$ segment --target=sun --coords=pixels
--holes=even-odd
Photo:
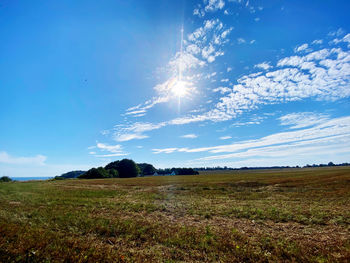
[[[172,93],[178,97],[183,97],[187,95],[189,91],[189,89],[187,83],[185,81],[177,80],[176,80],[172,86],[171,89]]]

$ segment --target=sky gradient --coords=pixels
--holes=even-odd
[[[349,1],[282,0],[264,1],[243,0],[153,1],[1,1],[0,6],[0,98],[1,102],[0,121],[0,176],[54,176],[71,170],[86,169],[106,164],[117,159],[130,158],[138,162],[148,162],[159,168],[171,167],[300,165],[330,162],[339,163],[350,162],[350,34]]]

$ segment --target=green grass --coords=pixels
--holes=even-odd
[[[204,172],[196,176],[150,177],[146,178],[54,181],[0,183],[0,262],[350,262],[350,167],[334,167],[330,168]]]

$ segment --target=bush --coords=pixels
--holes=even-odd
[[[78,177],[78,178],[83,179],[93,179],[106,178],[110,178],[114,177],[109,173],[110,172],[102,167],[98,167],[100,168],[93,168],[89,170],[85,173],[79,176]]]
[[[10,182],[13,180],[7,176],[3,176],[0,178],[0,182]]]

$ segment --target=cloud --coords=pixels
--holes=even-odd
[[[328,36],[334,37],[338,37],[344,34],[345,33],[343,29],[341,28],[338,29],[338,30],[330,32],[329,34],[328,32]]]
[[[222,0],[209,0],[207,5],[204,8],[206,12],[214,12],[214,11],[223,9],[224,5],[225,7],[225,2]]]
[[[311,43],[314,45],[319,45],[323,44],[323,40],[321,39],[317,39],[319,40],[315,40]]]
[[[224,94],[232,91],[231,90],[231,89],[227,87],[220,87],[213,89],[213,92],[221,92],[219,93]]]
[[[169,94],[163,94],[162,96],[156,97],[153,98],[149,100],[142,104],[137,105],[127,109],[125,115],[132,115],[135,117],[137,117],[144,116],[148,110],[152,108],[156,105],[161,103],[165,103],[169,101],[170,99]],[[168,85],[169,82],[165,82],[165,83],[155,86],[154,89],[160,89],[160,86],[164,86]]]
[[[1,152],[0,153],[0,163],[8,164],[23,165],[38,165],[40,166],[45,165],[45,160],[46,162],[47,157],[43,155],[38,155],[31,157],[15,157],[8,154],[7,152],[3,151]]]
[[[222,136],[218,139],[223,140],[227,140],[233,138],[230,136]]]
[[[118,153],[122,151],[122,146],[120,145],[110,145],[102,143],[97,143],[96,147],[100,150],[103,151],[107,151],[113,153]]]
[[[303,112],[299,113],[293,113],[282,116],[279,119],[281,123],[281,125],[288,126],[292,126],[289,128],[293,129],[296,129],[308,127],[317,124],[323,123],[329,119],[329,115],[317,113],[309,112]]]
[[[145,102],[129,108],[125,112],[124,116],[140,117],[145,116],[148,110],[159,104],[169,102],[173,97],[170,91],[173,83],[176,78],[177,80],[181,69],[181,74],[184,81],[188,80],[191,95],[197,91],[193,84],[200,79],[200,74],[195,75],[190,73],[194,69],[202,68],[208,64],[213,63],[217,57],[225,55],[221,48],[221,47],[229,41],[228,37],[233,28],[233,27],[227,28],[219,19],[203,20],[203,24],[187,36],[187,40],[183,42],[184,47],[182,52],[177,52],[170,60],[164,69],[170,76],[168,79],[161,83],[157,84],[153,89],[159,94]],[[214,6],[214,2],[209,5]]]
[[[152,149],[153,153],[158,154],[162,153],[166,153],[167,154],[172,153],[179,150],[179,148],[167,148],[163,149]]]
[[[325,48],[317,51],[307,51],[301,56],[290,56],[282,58],[278,61],[276,67],[270,68],[264,72],[259,72],[246,75],[239,78],[233,88],[229,91],[223,87],[214,89],[213,92],[220,92],[225,95],[220,98],[219,102],[215,104],[213,108],[206,112],[199,114],[186,115],[175,119],[156,124],[156,129],[168,125],[181,125],[198,122],[209,121],[219,122],[233,119],[244,112],[253,110],[263,105],[282,103],[293,101],[298,101],[309,98],[321,101],[333,101],[350,96],[350,51],[339,48]]]
[[[98,153],[95,151],[91,151],[88,153],[94,156],[94,157],[98,157],[103,158],[109,157],[124,156],[130,154],[123,151],[123,147],[119,144],[115,145],[111,145],[97,142],[95,147],[94,148],[99,150],[101,152],[108,152],[108,154],[102,154]],[[89,148],[91,148],[90,146]]]
[[[303,44],[299,46],[298,46],[294,49],[294,53],[295,51],[296,53],[304,51],[308,49],[309,45],[307,44]]]
[[[121,156],[125,156],[129,154],[127,153],[114,153],[112,154],[96,154],[95,157],[101,158],[114,157]]]
[[[238,44],[242,44],[246,43],[246,40],[243,38],[238,38],[237,40]]]
[[[332,44],[338,44],[344,42],[342,43],[346,43],[348,44],[348,48],[350,48],[350,34],[345,35],[342,39],[337,39],[337,38],[331,41]]]
[[[350,116],[337,118],[328,120],[318,124],[313,127],[294,131],[282,132],[263,137],[259,139],[238,142],[231,144],[197,148],[176,148],[154,149],[154,153],[169,153],[180,152],[195,153],[199,152],[220,153],[227,153],[225,154],[213,155],[195,159],[198,161],[208,161],[237,158],[266,157],[277,158],[282,156],[289,157],[294,155],[303,156],[322,154],[338,154],[350,152]]]
[[[185,138],[192,139],[199,137],[198,136],[194,134],[185,134],[187,135],[182,135],[181,138]]]
[[[258,68],[260,68],[266,70],[270,69],[271,68],[273,67],[270,65],[270,62],[264,62],[259,64],[258,64],[253,67]]]
[[[137,122],[130,125],[119,125],[115,126],[114,131],[114,140],[121,142],[128,141],[136,139],[144,139],[149,137],[149,136],[142,134],[145,132],[155,130],[160,128],[166,125],[166,123],[163,123],[155,124],[143,122]]]

